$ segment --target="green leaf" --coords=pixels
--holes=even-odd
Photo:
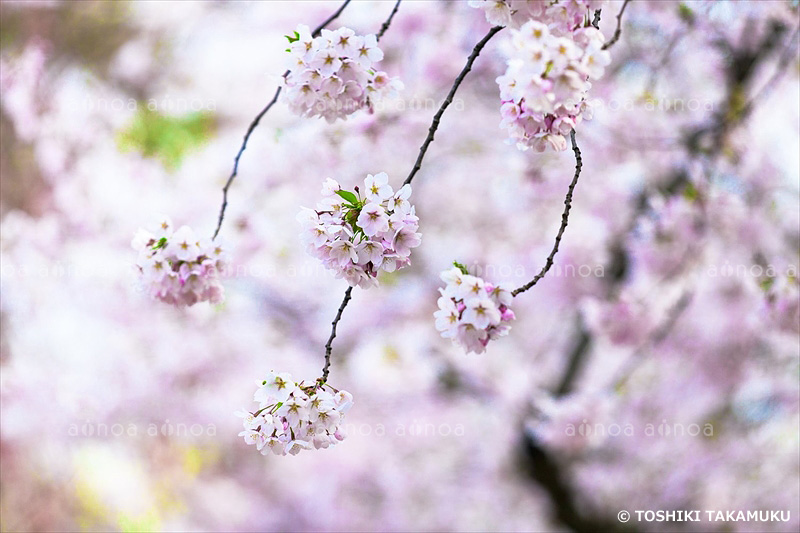
[[[453,261],[453,265],[457,268],[465,275],[469,275],[469,273],[465,265],[462,264],[457,261]]]
[[[682,2],[678,5],[679,14],[680,18],[689,25],[693,25],[695,19],[695,15],[693,10],[689,6]]]
[[[294,31],[294,35],[293,36],[287,35],[285,36],[289,42],[289,43],[293,43],[299,40],[299,33],[296,31]]]
[[[116,134],[117,148],[122,152],[138,151],[145,157],[159,159],[168,170],[172,171],[178,168],[187,155],[205,145],[215,132],[216,120],[213,114],[205,111],[193,112],[181,115],[165,114],[158,111],[149,109],[150,104],[140,105],[130,124]]]
[[[353,192],[343,190],[339,190],[335,193],[355,206],[357,206],[359,203],[357,196]]]
[[[684,189],[683,194],[685,199],[691,202],[695,201],[699,196],[699,192],[695,186],[691,183],[688,183]]]
[[[166,237],[161,237],[157,243],[153,245],[152,249],[155,250],[159,249],[165,246],[167,242],[167,241]]]

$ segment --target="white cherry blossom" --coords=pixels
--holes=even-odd
[[[489,284],[479,277],[467,274],[464,267],[457,264],[454,268],[442,272],[441,278],[447,285],[439,290],[441,294],[438,300],[438,310],[434,313],[436,330],[445,338],[449,338],[467,352],[483,353],[489,341],[507,334],[510,328],[508,323],[516,318],[509,307],[512,297],[511,291],[504,286]]]
[[[340,442],[345,438],[341,426],[345,413],[353,403],[352,395],[345,391],[338,391],[323,382],[296,382],[289,373],[272,373],[260,383],[254,397],[260,408],[253,412],[242,410],[234,414],[243,420],[243,431],[238,434],[247,445],[254,445],[263,455],[271,452],[277,455],[295,455],[305,450],[327,448]]]

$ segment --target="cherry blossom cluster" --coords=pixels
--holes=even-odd
[[[297,217],[303,228],[301,237],[311,255],[321,260],[326,268],[335,271],[338,278],[344,278],[350,285],[365,288],[377,285],[377,271],[392,272],[410,264],[411,250],[421,244],[421,234],[417,232],[419,220],[409,200],[412,188],[406,183],[396,193],[388,183],[387,173],[366,176],[363,192],[356,186],[354,192],[343,190],[334,179],[326,180],[321,191],[323,198],[317,205],[316,210],[303,208]]]
[[[439,289],[441,294],[438,303],[439,309],[434,314],[436,328],[444,338],[450,338],[468,352],[483,353],[489,341],[507,334],[511,328],[507,323],[516,317],[509,307],[513,297],[512,292],[502,285],[493,285],[476,276],[469,275],[462,265],[455,263],[455,267],[442,273],[441,278],[446,284],[445,288]]]
[[[259,409],[254,412],[244,410],[234,413],[243,419],[244,430],[239,434],[248,445],[254,445],[264,456],[270,451],[277,455],[295,455],[303,450],[327,448],[336,444],[344,439],[344,434],[340,427],[345,413],[352,407],[353,399],[351,394],[345,391],[338,391],[327,385],[316,381],[311,383],[295,382],[289,373],[270,373],[267,379],[259,382],[253,400],[259,404]]]
[[[189,226],[183,226],[173,232],[173,226],[169,217],[160,217],[153,232],[141,229],[136,233],[131,246],[139,252],[137,263],[141,281],[146,291],[154,298],[175,306],[190,306],[202,301],[208,301],[215,304],[223,301],[224,289],[217,274],[228,265],[228,257],[222,246],[207,239],[200,240]]]
[[[314,38],[306,25],[299,25],[293,36],[287,36],[290,42],[291,65],[285,80],[286,98],[291,109],[299,115],[308,117],[321,116],[331,123],[364,107],[371,108],[373,102],[395,95],[404,86],[397,78],[390,78],[387,73],[376,69],[374,65],[383,58],[383,51],[378,47],[376,35],[358,36],[353,30],[343,27],[334,31],[323,29],[320,36]]]
[[[484,10],[487,21],[494,25],[514,27],[518,28],[529,20],[534,19],[544,23],[557,33],[568,33],[581,26],[585,26],[596,10],[602,7],[606,0],[469,0],[469,6]]]
[[[558,151],[565,150],[567,146],[566,136],[585,118],[591,119],[591,109],[586,100],[587,93],[591,86],[590,79],[599,79],[610,62],[610,54],[602,48],[604,41],[603,34],[592,26],[582,27],[562,36],[551,31],[546,24],[535,20],[527,21],[519,30],[512,30],[507,72],[497,78],[501,99],[501,126],[508,129],[511,141],[515,141],[520,149],[533,148],[538,151],[544,151],[548,146]]]

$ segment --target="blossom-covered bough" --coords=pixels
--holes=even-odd
[[[296,381],[287,373],[271,374],[259,383],[254,397],[259,409],[239,411],[245,429],[239,435],[263,453],[296,454],[305,449],[330,447],[345,438],[339,423],[353,402],[350,393],[334,389],[328,382],[333,344],[339,322],[356,286],[365,289],[378,285],[380,271],[392,272],[411,264],[412,250],[422,244],[418,218],[410,199],[412,181],[420,170],[444,114],[479,55],[490,40],[508,25],[507,72],[499,78],[501,125],[520,149],[563,150],[569,135],[575,158],[575,171],[564,201],[564,210],[552,250],[539,273],[527,283],[515,289],[473,275],[459,262],[443,274],[434,327],[467,352],[483,353],[489,341],[507,335],[515,315],[511,308],[513,298],[533,287],[552,266],[568,223],[574,190],[582,169],[582,157],[575,138],[575,128],[591,114],[587,96],[591,80],[600,78],[610,60],[607,50],[619,37],[620,10],[616,35],[607,43],[598,28],[602,0],[580,0],[545,2],[508,0],[470,2],[471,6],[483,9],[492,27],[475,45],[433,118],[410,173],[395,192],[385,171],[367,175],[362,184],[349,189],[330,177],[322,184],[322,198],[314,209],[302,208],[298,216],[307,251],[349,285],[332,322],[320,378]],[[372,111],[374,101],[392,97],[404,84],[377,67],[384,54],[377,45],[401,6],[398,0],[377,34],[360,35],[348,28],[326,29],[348,6],[349,0],[313,31],[301,24],[288,37],[289,67],[274,95],[249,126],[225,186],[216,228],[210,241],[200,241],[186,226],[173,234],[167,218],[155,233],[139,233],[133,243],[140,252],[139,268],[154,297],[171,304],[189,305],[206,300],[216,303],[223,297],[216,269],[225,266],[224,248],[213,243],[220,232],[227,204],[227,195],[250,135],[284,90],[287,107],[304,118],[320,117],[331,123],[362,110]]]
[[[221,229],[227,205],[227,195],[229,189],[237,175],[239,160],[246,149],[249,138],[264,116],[276,103],[281,93],[283,86],[279,85],[275,91],[273,97],[255,117],[249,126],[245,134],[241,145],[234,159],[234,163],[232,171],[223,188],[223,200],[219,212],[217,225],[212,239],[216,239]],[[327,19],[314,29],[310,34],[314,37],[320,34],[323,29],[340,16],[351,0],[345,0],[337,10]],[[283,73],[284,79],[289,73],[289,69]]]

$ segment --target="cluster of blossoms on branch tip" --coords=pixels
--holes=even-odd
[[[315,381],[309,384],[304,382],[295,382],[289,373],[270,373],[268,378],[258,383],[258,388],[254,395],[254,401],[259,404],[259,409],[254,412],[244,410],[234,413],[243,419],[244,430],[240,434],[248,445],[255,444],[257,449],[265,456],[270,450],[277,455],[297,455],[301,450],[327,448],[336,444],[344,439],[344,433],[340,428],[344,415],[352,407],[353,399],[351,394],[345,391],[338,391],[326,384]]]
[[[585,97],[591,86],[590,79],[600,79],[610,61],[610,54],[602,48],[605,42],[602,33],[590,25],[593,15],[605,2],[601,0],[471,0],[470,5],[484,10],[487,20],[492,24],[512,27],[511,37],[507,45],[507,72],[497,79],[501,97],[501,127],[508,129],[510,142],[516,142],[520,149],[533,148],[538,151],[543,151],[550,147],[560,152],[567,148],[566,136],[584,119],[591,119],[591,108]]]
[[[593,27],[581,27],[563,36],[554,33],[542,22],[532,20],[527,22],[518,30],[512,30],[507,72],[496,79],[500,89],[502,119],[501,126],[507,128],[512,142],[516,142],[520,149],[532,148],[543,152],[548,146],[558,151],[567,149],[566,137],[584,118],[591,119],[591,108],[585,98],[591,86],[590,79],[599,79],[610,62],[610,54],[602,48],[604,41],[602,33]]]
[[[438,301],[439,310],[434,313],[436,329],[441,332],[442,337],[450,338],[467,352],[483,353],[489,341],[509,333],[510,327],[507,323],[516,317],[509,307],[513,297],[512,292],[502,285],[493,285],[476,276],[469,275],[462,265],[455,263],[455,267],[442,273],[441,278],[446,284],[444,289],[439,288],[441,295]]]
[[[380,270],[391,272],[410,264],[411,249],[421,245],[421,234],[417,232],[419,219],[409,201],[411,186],[407,184],[395,192],[388,183],[387,173],[366,176],[363,191],[356,186],[354,192],[343,190],[335,180],[329,178],[323,185],[322,192],[323,198],[317,205],[316,210],[303,208],[297,217],[303,228],[301,237],[311,255],[321,260],[326,267],[336,272],[337,278],[344,278],[350,285],[365,288],[377,285],[377,275]]]
[[[376,35],[358,36],[353,30],[343,27],[334,31],[323,29],[320,36],[314,38],[306,25],[299,25],[293,36],[289,36],[291,61],[288,74],[285,79],[286,97],[290,108],[299,115],[309,117],[321,116],[330,122],[343,118],[364,107],[371,108],[372,103],[386,97],[393,96],[404,87],[398,78],[390,78],[387,73],[376,69],[374,64],[383,58],[383,52],[377,45]]]
[[[529,20],[534,19],[545,23],[558,33],[565,33],[570,32],[587,22],[587,17],[592,17],[595,10],[601,9],[606,0],[469,0],[469,6],[484,10],[487,21],[491,24],[518,28]]]
[[[154,231],[138,230],[131,244],[139,253],[137,265],[144,288],[152,297],[166,303],[178,306],[189,306],[202,301],[221,304],[224,294],[224,289],[219,278],[219,271],[225,268],[228,263],[227,255],[222,246],[207,239],[199,239],[190,227],[184,226],[174,231],[171,220],[164,216],[158,218]]]

